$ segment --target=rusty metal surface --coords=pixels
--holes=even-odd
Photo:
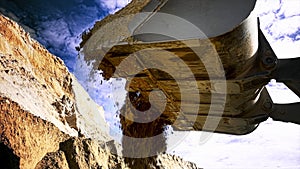
[[[128,82],[126,88],[127,92],[141,92],[147,95],[154,89],[158,88],[163,91],[167,99],[167,105],[163,114],[165,119],[174,122],[177,118],[177,123],[173,125],[176,130],[201,130],[206,120],[207,114],[212,106],[217,110],[224,110],[223,117],[219,126],[216,131],[217,132],[240,134],[245,134],[255,129],[257,123],[250,123],[252,117],[243,117],[250,103],[252,107],[263,86],[268,83],[269,79],[256,76],[247,78],[238,76],[244,74],[246,62],[252,62],[255,48],[249,39],[250,33],[246,33],[245,26],[247,21],[233,31],[217,38],[212,38],[211,40],[219,54],[224,67],[227,79],[227,90],[225,94],[218,90],[218,84],[217,77],[208,77],[207,68],[211,68],[214,72],[214,64],[205,65],[195,55],[192,50],[179,41],[152,43],[145,43],[141,42],[134,44],[129,44],[114,46],[104,57],[109,64],[122,70],[117,74],[113,71],[106,71],[109,67],[105,64],[100,64],[99,69],[104,70],[104,74],[107,78],[112,77],[126,77]],[[178,82],[173,79],[171,75],[156,69],[146,69],[142,72],[136,75],[131,66],[118,67],[129,54],[133,54],[136,60],[129,65],[144,67],[143,64],[150,61],[153,66],[162,65],[171,72],[183,75],[181,84],[184,84],[184,88],[180,90]],[[180,67],[171,59],[164,59],[168,52],[174,54],[174,57],[178,57],[183,60],[186,65],[188,65],[197,81],[198,88],[200,96],[200,100],[195,100],[193,91],[189,91],[191,78],[184,72],[180,71]],[[226,99],[225,107],[217,107],[221,105],[211,105],[211,93],[213,92],[221,95],[225,95]],[[208,58],[214,53],[205,46],[197,46],[199,40],[186,40],[186,43],[191,44],[204,52],[203,58]],[[185,92],[190,96],[184,110],[180,107],[181,103],[181,93]],[[158,56],[161,60],[155,59],[151,60],[151,56]],[[192,113],[195,108],[199,109],[198,114]],[[136,54],[136,51],[147,50],[140,54]],[[197,116],[195,123],[191,120]],[[218,71],[213,73],[218,76]],[[216,116],[220,113],[216,111]]]
[[[197,39],[175,40],[146,42],[133,36],[122,42],[113,46],[102,45],[92,52],[88,49],[84,49],[86,58],[97,55],[102,58],[100,63],[96,66],[103,71],[103,74],[106,79],[113,77],[122,77],[127,79],[126,90],[131,94],[139,93],[141,95],[139,99],[140,103],[127,99],[126,104],[140,105],[144,105],[143,109],[147,110],[147,105],[149,104],[149,96],[152,90],[160,89],[166,98],[166,106],[160,118],[165,120],[167,124],[172,124],[176,130],[204,130],[203,127],[208,118],[213,121],[214,119],[218,120],[218,115],[223,114],[220,122],[215,132],[229,133],[234,134],[246,134],[254,130],[261,121],[266,120],[267,116],[265,112],[259,110],[253,111],[253,107],[262,105],[258,100],[263,88],[270,80],[267,76],[258,74],[262,71],[254,66],[260,65],[258,38],[259,32],[256,17],[250,16],[239,25],[225,34],[207,39]],[[219,79],[221,75],[213,57],[211,56],[217,53],[223,66],[226,79],[226,93],[222,89]],[[193,76],[187,73],[179,63],[178,58],[191,70]],[[190,89],[194,80],[196,80],[198,93]],[[162,100],[153,100],[153,105],[148,107],[159,105]],[[189,96],[183,104],[182,97],[183,93]],[[101,32],[98,38],[102,41],[101,37],[105,37],[105,33]],[[132,58],[128,63],[122,64],[129,56]],[[126,113],[131,115],[133,122],[136,115],[132,114],[130,111]],[[217,96],[212,105],[212,93]],[[201,55],[199,58],[194,50],[200,51]],[[165,71],[154,68],[156,67],[163,67]],[[178,78],[176,80],[171,76],[175,74]],[[212,108],[213,110],[208,117],[208,113]],[[221,103],[225,100],[225,107]],[[144,71],[135,72],[136,69]],[[149,65],[155,67],[149,69]],[[205,130],[210,130],[208,126]],[[200,99],[196,98],[199,94]],[[92,40],[91,43],[96,42]],[[194,112],[195,109],[199,111]]]

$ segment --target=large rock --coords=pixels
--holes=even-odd
[[[1,168],[16,168],[27,169],[34,168],[38,169],[47,168],[63,169],[86,168],[128,168],[123,158],[111,153],[116,148],[108,134],[108,128],[104,120],[103,109],[92,101],[87,94],[76,80],[73,75],[69,73],[62,61],[48,52],[47,50],[34,40],[17,24],[4,16],[0,15],[0,160]],[[183,162],[180,158],[168,155],[159,155],[152,164],[146,168],[197,168],[194,164],[187,162]],[[138,168],[138,166],[131,168]]]
[[[7,165],[3,168],[33,168],[43,157],[47,152],[51,152],[56,151],[59,147],[59,143],[67,139],[69,136],[60,131],[59,129],[49,122],[37,117],[20,107],[20,105],[8,98],[0,97],[0,155],[1,153],[0,163]]]
[[[17,24],[1,15],[0,20],[0,74],[1,78],[0,85],[1,95],[9,98],[16,102],[26,110],[33,114],[42,118],[42,119],[49,120],[64,131],[72,135],[76,135],[76,110],[74,103],[74,94],[72,90],[72,82],[73,78],[66,68],[61,60],[51,54],[43,47],[35,41]]]
[[[109,130],[104,118],[104,112],[103,108],[94,103],[72,74],[71,75],[62,60],[49,53],[46,49],[33,39],[17,24],[5,17],[1,15],[0,20],[0,75],[1,79],[0,84],[0,94],[11,99],[19,104],[22,108],[39,117],[52,123],[65,133],[73,136],[77,135],[78,130],[91,137],[107,141],[112,140],[108,134]]]

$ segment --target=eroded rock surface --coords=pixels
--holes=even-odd
[[[81,105],[89,105],[89,107],[96,107],[96,105],[80,85],[72,74],[70,74],[63,61],[50,53],[36,41],[30,38],[29,34],[24,31],[18,24],[1,15],[0,20],[0,94],[15,101],[25,110],[39,117],[52,123],[64,132],[72,136],[77,136],[78,130],[87,135],[93,138],[101,139],[107,141],[112,140],[108,134],[108,127],[104,120],[104,110],[99,106],[96,108],[87,108]]]
[[[74,104],[74,94],[72,90],[72,82],[74,79],[60,59],[51,54],[42,46],[34,40],[30,38],[29,34],[24,31],[21,27],[12,21],[5,17],[1,16],[0,19],[0,74],[1,78],[0,85],[0,92],[2,96],[5,96],[15,101],[22,107],[31,113],[53,123],[65,132],[73,135],[77,135],[76,126],[76,115],[75,111],[71,113],[66,114],[62,107],[55,106],[55,103],[63,97],[68,98],[71,104]],[[62,110],[57,111],[57,107]]]
[[[60,131],[60,130],[51,123],[41,119],[35,116],[29,112],[20,107],[20,105],[8,98],[0,97],[0,132],[1,154],[2,158],[0,160],[2,164],[7,164],[7,168],[33,168],[43,157],[47,153],[56,151],[59,147],[59,143],[65,141],[69,136]]]

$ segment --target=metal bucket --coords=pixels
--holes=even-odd
[[[254,14],[250,14],[254,7],[256,1],[245,1],[235,0],[228,3],[221,1],[205,1],[198,0],[182,1],[178,0],[160,1],[155,0],[142,2],[137,0],[133,0],[130,4],[119,12],[97,23],[94,29],[86,35],[82,44],[86,61],[97,57],[100,62],[95,62],[97,68],[102,70],[105,78],[118,77],[126,78],[128,82],[126,88],[129,96],[126,101],[127,110],[124,114],[129,125],[139,118],[152,118],[151,112],[143,113],[151,107],[158,111],[160,106],[165,108],[158,118],[166,120],[166,124],[171,124],[177,130],[203,130],[235,134],[245,134],[254,130],[259,122],[266,120],[267,116],[264,112],[257,111],[254,107],[262,102],[258,99],[262,91],[263,87],[270,79],[260,77],[258,73],[266,71],[264,67],[254,68],[254,65],[260,65],[258,36],[259,30],[257,19]],[[162,91],[150,101],[150,94],[155,88]],[[190,72],[184,70],[178,63],[182,61],[189,68]],[[135,58],[126,64],[123,63],[131,55]],[[204,125],[210,121],[217,125]],[[157,96],[164,93],[165,97]],[[190,90],[196,86],[197,90]],[[135,69],[142,70],[136,73]],[[137,113],[132,109],[138,109]]]

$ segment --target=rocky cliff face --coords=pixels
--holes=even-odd
[[[108,134],[108,128],[104,120],[103,109],[92,101],[87,94],[82,88],[72,74],[70,74],[62,61],[48,52],[47,50],[34,40],[19,26],[14,22],[0,14],[0,161],[1,167],[8,168],[18,168],[27,169],[34,168],[38,169],[47,168],[63,169],[90,168],[128,168],[123,158],[117,156],[111,153],[112,149],[116,149]],[[197,168],[194,164],[184,161],[180,158],[168,155],[160,155],[146,168]],[[139,168],[139,166],[135,166],[131,168]]]

